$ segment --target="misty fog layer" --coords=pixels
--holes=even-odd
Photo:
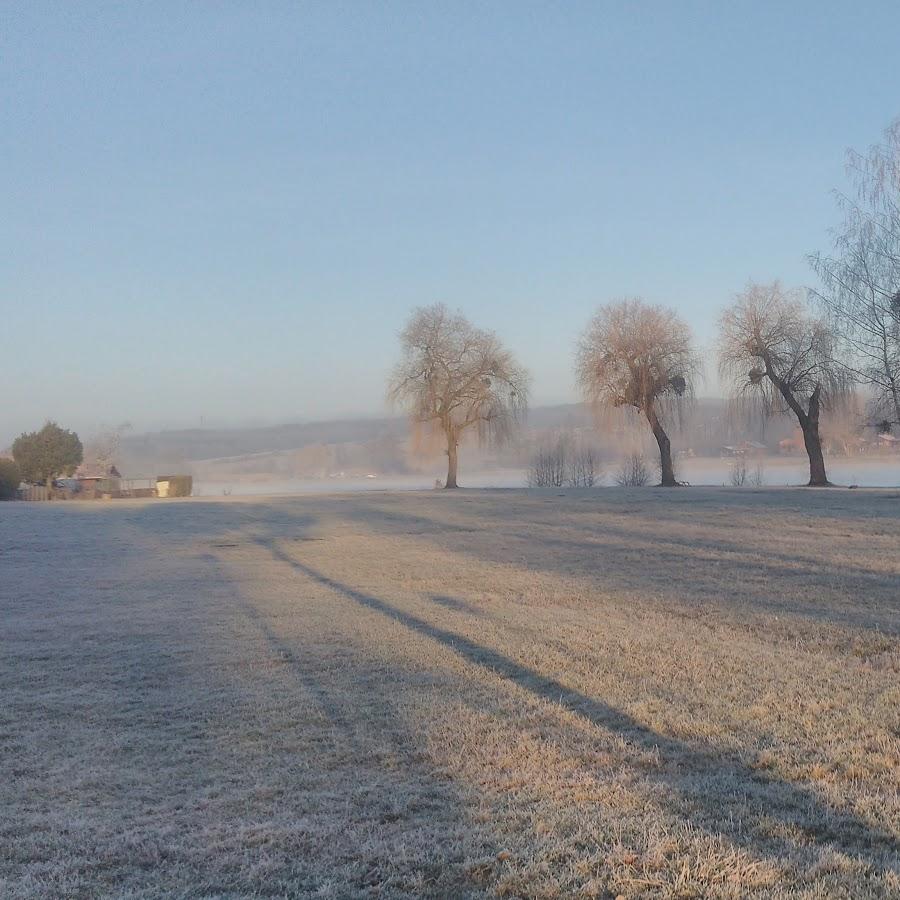
[[[195,476],[195,494],[204,495],[430,487],[445,473],[446,459],[439,446],[412,440],[404,417],[293,424],[263,428],[187,430],[125,436],[121,442],[122,474],[127,478],[148,478],[165,471],[180,471]],[[576,439],[596,450],[601,484],[612,484],[623,457],[636,452],[644,455],[652,469],[654,452],[650,431],[636,419],[598,420],[589,408],[579,404],[532,409],[525,427],[512,442],[501,447],[479,446],[475,440],[463,445],[461,485],[473,487],[518,487],[526,485],[528,468],[537,451],[563,439]],[[743,443],[754,444],[746,463],[748,485],[756,478],[761,485],[802,484],[807,463],[802,453],[783,452],[782,442],[791,442],[796,430],[789,417],[749,421],[732,414],[725,400],[702,398],[672,437],[678,477],[692,484],[731,484],[734,458],[729,454]],[[872,486],[900,484],[900,457],[865,457],[854,452],[852,423],[833,421],[825,429],[829,451],[829,466],[837,483]]]

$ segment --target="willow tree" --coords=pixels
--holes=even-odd
[[[449,467],[445,488],[456,488],[459,445],[466,433],[476,433],[480,441],[502,441],[508,438],[524,415],[527,406],[528,376],[493,332],[478,329],[459,313],[451,313],[442,303],[414,310],[401,334],[402,357],[391,377],[388,394],[391,402],[407,411],[415,427],[437,430],[445,441]]]
[[[800,293],[784,290],[778,281],[768,284],[750,284],[723,313],[720,320],[719,359],[720,373],[739,397],[754,393],[768,413],[793,412],[801,429],[810,467],[809,486],[825,486],[829,484],[823,455],[819,425],[821,411],[832,406],[846,395],[843,368],[835,359],[835,336],[825,321],[812,316]]]
[[[677,486],[667,424],[686,398],[693,396],[693,385],[700,367],[689,327],[671,309],[647,304],[639,299],[628,299],[601,307],[589,324],[580,342],[577,357],[577,376],[585,399],[600,407],[633,408],[646,418],[659,448],[662,486]]]

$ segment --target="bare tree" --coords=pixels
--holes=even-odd
[[[493,333],[476,328],[459,313],[452,313],[442,304],[415,309],[400,336],[403,355],[391,378],[388,393],[391,401],[407,410],[415,426],[439,430],[446,441],[448,460],[447,488],[457,488],[458,449],[463,435],[470,430],[476,431],[480,440],[506,440],[524,416],[527,406],[528,376]]]
[[[854,182],[855,196],[836,195],[845,220],[835,232],[834,256],[815,254],[810,259],[822,282],[822,287],[812,292],[826,314],[842,345],[846,373],[858,382],[868,385],[874,391],[875,417],[900,426],[900,122],[899,118],[885,132],[883,143],[874,145],[866,155],[849,152],[848,169]]]
[[[129,422],[124,422],[117,426],[111,427],[104,426],[87,444],[84,451],[84,462],[105,474],[120,462],[122,438],[125,433],[131,430],[132,426]]]
[[[630,299],[603,306],[591,321],[580,343],[577,362],[578,379],[585,397],[601,407],[632,407],[646,417],[659,447],[662,486],[677,486],[671,452],[671,443],[663,422],[678,410],[682,399],[691,397],[700,363],[693,349],[691,331],[674,311],[658,306],[651,306],[638,299]]]
[[[835,362],[835,342],[833,333],[825,322],[811,316],[799,292],[787,292],[777,281],[770,284],[750,284],[722,314],[720,321],[719,363],[722,376],[730,382],[738,395],[755,394],[770,412],[793,411],[802,431],[810,468],[809,486],[828,486],[819,427],[820,413],[845,395],[845,381],[840,365]]]

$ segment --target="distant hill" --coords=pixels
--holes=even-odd
[[[122,441],[122,470],[131,477],[146,477],[166,470],[190,472],[204,479],[325,477],[339,471],[355,474],[400,474],[433,468],[433,457],[427,465],[411,445],[407,420],[401,416],[366,419],[345,419],[262,427],[175,430],[126,436]],[[469,465],[485,469],[524,466],[534,446],[552,433],[562,430],[578,430],[591,435],[596,444],[612,453],[620,451],[624,442],[649,442],[649,430],[638,425],[632,438],[619,427],[615,432],[598,428],[590,409],[582,403],[534,407],[521,434],[511,446],[493,449],[471,446],[464,449]],[[728,418],[726,401],[716,398],[698,399],[683,433],[674,438],[676,444],[702,454],[715,454],[723,444],[762,437],[756,428],[735,426]],[[787,426],[784,422],[771,421],[767,438],[784,433]]]
[[[122,442],[123,464],[131,471],[154,471],[161,467],[182,465],[200,460],[210,460],[299,449],[312,444],[361,443],[383,435],[405,435],[406,422],[401,418],[383,418],[288,424],[276,426],[226,429],[191,429],[164,431],[126,436]]]
[[[402,472],[416,468],[410,460],[408,421],[404,416],[368,419],[345,419],[262,427],[172,430],[125,436],[122,441],[122,464],[130,475],[147,476],[166,469],[196,471],[199,467],[207,474],[219,469],[224,474],[260,472],[301,478],[304,471],[347,467],[357,471]],[[580,404],[536,407],[529,414],[527,431],[574,426],[584,427],[590,423],[590,412]],[[478,452],[479,462],[487,464],[496,454]],[[388,450],[392,445],[395,449],[394,459]]]

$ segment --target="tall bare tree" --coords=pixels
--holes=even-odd
[[[750,284],[723,313],[720,320],[719,361],[720,372],[739,396],[754,394],[762,401],[764,409],[772,413],[790,410],[796,417],[802,432],[810,469],[809,486],[825,486],[829,484],[824,461],[819,425],[821,411],[835,404],[846,395],[846,384],[841,365],[835,360],[835,338],[826,321],[811,316],[800,292],[784,290],[778,281],[768,284]]]
[[[693,385],[699,370],[699,362],[693,347],[690,329],[673,310],[647,304],[639,299],[628,299],[601,307],[589,324],[580,342],[577,359],[577,376],[585,398],[602,407],[632,407],[646,417],[659,447],[662,486],[677,486],[671,451],[671,442],[664,424],[684,399],[693,396]]]
[[[478,329],[459,313],[451,313],[442,303],[415,310],[401,333],[402,359],[396,367],[389,384],[389,400],[407,410],[415,426],[438,429],[445,439],[449,464],[445,488],[457,488],[458,451],[461,439],[469,431],[476,432],[480,440],[505,441],[524,416],[527,407],[528,375],[493,332]]]
[[[856,191],[851,195],[836,194],[844,218],[842,224],[835,232],[834,255],[814,254],[811,261],[823,285],[812,292],[826,314],[841,343],[846,370],[849,376],[873,389],[875,418],[900,426],[900,122],[899,118],[886,130],[883,143],[873,145],[865,156],[851,151],[848,155],[848,167]]]
[[[111,427],[104,426],[87,444],[84,449],[84,464],[95,468],[104,474],[108,473],[116,464],[120,464],[121,448],[123,435],[132,429],[130,422],[124,422],[117,426]]]

